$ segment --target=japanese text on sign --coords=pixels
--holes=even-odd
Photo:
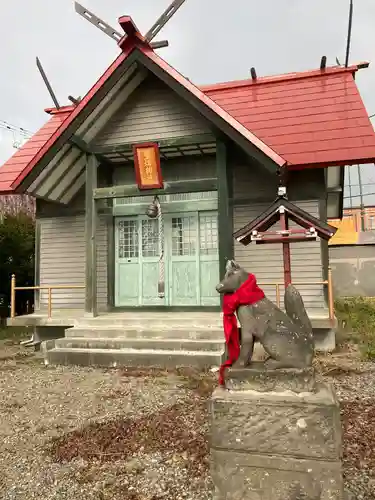
[[[137,178],[140,189],[146,189],[159,188],[163,186],[161,175],[158,151],[157,146],[153,144],[148,145],[142,145],[135,147],[135,164],[137,171]]]

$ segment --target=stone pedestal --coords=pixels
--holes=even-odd
[[[214,500],[343,500],[343,485],[341,467],[341,430],[339,406],[332,388],[315,380],[313,369],[303,370],[266,370],[261,366],[247,369],[233,369],[228,372],[227,378],[229,390],[218,388],[213,394],[211,402],[211,468],[215,491]]]

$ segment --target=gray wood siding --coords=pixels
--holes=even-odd
[[[234,230],[238,230],[266,210],[275,198],[277,193],[277,178],[250,165],[237,163],[233,165],[234,205],[233,213],[234,221]],[[281,244],[259,245],[252,243],[246,247],[235,241],[234,248],[235,259],[249,271],[253,272],[257,276],[259,283],[283,283],[283,261]],[[291,201],[319,219],[321,199],[325,197],[324,175],[323,171],[315,171],[293,172],[289,180],[288,194]],[[321,241],[295,243],[291,245],[292,282],[318,282],[324,280]],[[324,292],[324,287],[320,285],[301,285],[297,286],[303,297],[306,307],[311,315],[324,314],[327,309]],[[267,286],[263,288],[271,300],[276,301],[276,291],[274,286]],[[284,286],[281,286],[281,299],[283,303]]]
[[[269,173],[257,166],[244,162],[239,162],[235,160],[232,166],[233,176],[233,191],[235,200],[239,201],[244,200],[263,201],[269,204],[276,198],[278,185],[278,179],[276,175]],[[291,201],[296,200],[321,199],[326,197],[324,174],[324,169],[312,170],[302,171],[294,171],[290,172],[288,182],[288,196]]]
[[[263,199],[266,201],[270,200],[271,201],[275,198],[277,191],[277,177],[268,173],[259,167],[245,164],[235,164],[233,167],[233,195],[236,200]]]
[[[48,218],[41,218],[40,279],[40,285],[77,285],[84,286],[85,282],[85,224],[83,215]],[[98,273],[97,277],[98,295],[98,306],[101,310],[107,307],[107,238],[106,221],[104,217],[100,217],[98,225],[97,244]],[[84,289],[52,290],[52,309],[84,309],[85,295]],[[47,309],[47,291],[41,291],[40,309]]]
[[[124,143],[133,143],[187,136],[197,134],[208,133],[209,129],[205,120],[192,109],[166,85],[153,77],[148,77],[120,109],[115,114],[95,139],[95,143],[99,145],[112,145]]]

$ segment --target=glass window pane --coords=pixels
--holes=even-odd
[[[118,258],[134,258],[138,257],[139,253],[138,242],[138,224],[136,220],[124,220],[119,222],[118,237]]]
[[[200,226],[200,253],[204,255],[210,255],[218,253],[218,235],[217,218],[217,214],[208,215],[200,216],[199,222]]]
[[[143,257],[154,257],[159,256],[160,252],[159,235],[159,219],[148,219],[146,220],[142,220],[142,253]]]
[[[194,216],[188,216],[184,217],[176,217],[172,218],[172,256],[182,256],[195,255],[196,251],[196,244],[197,234],[195,220]]]

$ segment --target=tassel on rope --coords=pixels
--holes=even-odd
[[[146,213],[149,218],[158,218],[158,235],[159,257],[159,266],[158,289],[158,294],[159,298],[165,298],[165,273],[164,250],[164,224],[162,211],[160,202],[158,196],[155,196],[153,201],[147,209]]]
[[[160,298],[165,298],[165,273],[164,250],[164,224],[162,211],[160,202],[157,196],[156,198],[156,202],[158,209],[158,227],[159,235],[158,233],[159,241],[159,273],[158,290],[158,294]]]

